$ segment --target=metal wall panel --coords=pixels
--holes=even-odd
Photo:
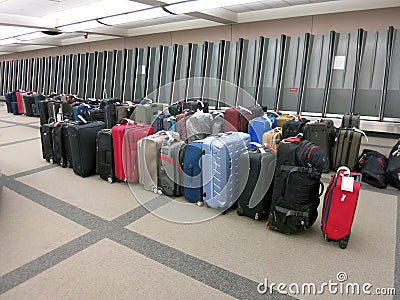
[[[27,89],[32,91],[36,91],[33,87],[33,58],[29,58],[31,59],[27,59],[26,64],[27,68],[26,69],[26,76],[25,80]]]
[[[114,83],[113,92],[112,96],[116,98],[121,99],[122,97],[124,87],[125,59],[125,51],[123,50],[118,50],[115,55],[114,74],[115,74],[114,79]]]
[[[32,62],[32,68],[31,75],[32,73],[31,82],[30,88],[34,91],[40,92],[38,88],[38,58],[33,58],[31,64]]]
[[[45,58],[43,57],[41,57],[37,59],[37,74],[38,78],[37,87],[37,91],[40,93],[45,93],[44,86],[44,82],[45,70],[44,72],[45,64]]]
[[[189,69],[189,64],[190,50],[189,45],[175,45],[176,49],[175,71],[173,85],[172,102],[183,101],[186,99],[187,89],[187,81]]]
[[[64,75],[65,59],[65,55],[61,55],[63,56],[58,56],[57,68],[56,72],[57,74],[55,90],[59,92],[60,93],[68,93],[68,91],[65,91],[63,88]]]
[[[11,63],[12,62],[9,61],[5,62],[5,88],[6,92],[12,92],[12,88],[10,82],[11,84],[11,71],[10,69]]]
[[[77,92],[78,96],[83,97],[85,97],[86,93],[87,74],[88,60],[88,53],[84,53],[86,54],[79,54],[78,77],[78,83]]]
[[[149,60],[148,75],[146,91],[145,93],[147,98],[149,98],[158,103],[159,97],[160,72],[161,68],[161,60],[162,46],[156,47],[148,48],[149,54]]]
[[[49,94],[50,92],[49,88],[50,82],[51,73],[50,75],[51,62],[51,57],[45,57],[44,60],[43,84],[43,90],[45,94]]]
[[[202,98],[202,93],[204,81],[205,67],[205,44],[189,44],[190,48],[191,48],[189,60],[189,76],[187,86],[188,84],[187,91],[187,99],[198,99]]]
[[[158,98],[158,102],[165,103],[171,103],[172,97],[172,90],[174,74],[174,68],[176,55],[175,54],[176,49],[175,46],[162,46],[161,57],[161,63],[160,78]]]
[[[105,52],[98,52],[96,58],[96,67],[95,71],[94,90],[94,97],[98,99],[102,98],[103,94],[104,79],[105,71],[105,61],[106,57]]]
[[[91,52],[93,53],[88,53],[87,58],[87,62],[86,79],[85,98],[93,98],[94,96],[94,89],[96,60],[96,53]]]
[[[15,90],[19,89],[18,85],[17,84],[17,75],[18,77],[17,70],[17,62],[18,61],[14,60],[12,62],[12,76],[11,80],[12,82],[12,86],[13,90]]]
[[[17,73],[15,77],[16,81],[16,84],[18,89],[23,89],[22,84],[22,76],[21,78],[22,72],[22,60],[17,60],[16,63],[17,63],[16,67],[16,71]]]
[[[0,63],[0,95],[5,95],[5,93],[7,93],[4,88],[5,77],[4,73],[5,73],[4,71],[5,63],[6,62],[2,61]]]
[[[239,69],[240,49],[239,41],[235,42],[227,41],[222,41],[223,47],[222,61],[221,80],[219,90],[219,95],[218,99],[220,108],[222,106],[234,106],[237,101],[237,95],[239,72],[238,74]]]
[[[49,93],[53,92],[58,93],[62,92],[61,91],[57,89],[56,84],[57,84],[58,72],[58,63],[59,57],[57,56],[53,57],[50,57],[50,66],[49,89]]]
[[[72,93],[71,88],[72,68],[72,64],[73,56],[71,55],[64,55],[64,66],[63,70],[61,70],[63,73],[63,78],[61,91],[62,89],[63,93]]]
[[[136,57],[137,51],[136,47],[135,49],[131,49],[127,50],[125,64],[125,68],[124,91],[122,100],[125,101],[131,101],[133,98],[134,86],[135,82],[136,66],[137,59]]]
[[[145,97],[146,83],[148,71],[148,48],[138,48],[137,51],[136,62],[135,83],[134,88],[133,99],[137,100]]]
[[[241,39],[240,42],[241,53],[240,53],[239,76],[239,84],[237,100],[237,105],[245,106],[248,107],[253,106],[256,102],[257,90],[257,86],[259,78],[260,69],[261,53],[261,40],[249,40]]]
[[[210,106],[217,106],[217,105],[222,68],[222,58],[221,60],[223,50],[222,45],[223,41],[214,43],[208,42],[205,43],[205,56],[206,54],[205,63],[205,77],[203,87],[203,98],[208,99]]]
[[[71,78],[70,89],[70,93],[76,95],[78,90],[77,91],[78,85],[80,71],[79,66],[79,61],[80,59],[78,54],[73,54],[71,57],[71,75],[70,80]]]
[[[281,36],[280,38],[261,38],[262,43],[261,60],[260,76],[258,85],[257,96],[258,103],[263,106],[267,106],[269,109],[276,110],[278,98],[280,93],[279,89],[281,78],[281,68],[283,61],[282,48],[284,47],[285,37]]]

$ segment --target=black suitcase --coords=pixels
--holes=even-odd
[[[188,101],[183,103],[183,110],[188,109],[196,112],[197,111],[199,110],[205,113],[208,113],[209,111],[209,106],[208,102],[204,102],[199,100],[191,100],[193,101]]]
[[[65,153],[66,158],[67,162],[67,167],[72,168],[73,168],[73,163],[72,158],[71,147],[70,143],[69,132],[68,127],[75,125],[74,123],[70,123],[66,122],[64,126],[62,127],[63,135],[63,142]]]
[[[90,122],[100,121],[104,122],[105,121],[105,117],[103,109],[91,109],[93,110],[86,111],[84,115],[85,119]]]
[[[112,129],[101,129],[97,134],[96,162],[96,173],[99,174],[102,179],[106,180],[111,184],[115,179],[113,151],[112,133]]]
[[[35,116],[34,115],[34,108],[35,104],[34,97],[33,95],[24,95],[22,96],[25,106],[25,115],[31,117]]]
[[[73,169],[76,174],[83,177],[91,175],[95,173],[96,169],[96,140],[98,131],[99,131],[105,127],[105,122],[95,122],[91,123],[68,126],[70,146],[71,148],[71,153],[73,165]]]
[[[49,118],[54,118],[52,119],[57,120],[57,114],[59,113],[61,105],[62,105],[61,101],[55,100],[50,100],[47,105],[48,113]]]
[[[352,127],[360,128],[360,114],[358,113],[347,113],[343,116],[342,121],[341,128],[354,128]]]
[[[105,107],[116,103],[120,103],[120,100],[116,98],[107,98],[109,99],[104,99],[100,100],[100,109],[104,109]]]
[[[41,94],[35,94],[33,95],[34,99],[34,104],[33,115],[36,117],[40,117],[40,101],[45,100],[45,96]]]
[[[6,104],[7,108],[7,112],[10,113],[12,113],[12,109],[11,105],[12,101],[12,93],[6,93],[5,96]]]
[[[315,122],[311,122],[306,124],[303,129],[303,135],[304,139],[312,142],[318,146],[322,149],[325,155],[325,164],[323,172],[329,172],[330,168],[330,153],[334,142],[336,130],[333,121],[328,119],[324,119]]]
[[[58,122],[54,124],[53,135],[53,141],[54,161],[62,166],[63,168],[68,167],[72,167],[72,163],[71,150],[69,141],[68,126],[75,125],[67,122]]]
[[[47,160],[48,162],[52,163],[56,162],[54,160],[53,137],[53,133],[54,125],[55,124],[52,123],[48,124],[44,124],[40,127],[41,139],[42,151],[42,155],[43,159]]]
[[[276,149],[263,146],[254,149],[248,150],[241,154],[239,161],[239,191],[240,195],[238,201],[237,214],[241,216],[246,216],[258,220],[262,220],[267,218],[270,212],[272,200],[273,177],[274,177],[276,161]]]
[[[282,132],[282,139],[284,139],[290,137],[296,137],[298,134],[303,132],[303,129],[305,125],[310,121],[304,118],[302,118],[298,121],[299,120],[290,120],[286,121],[283,125]]]
[[[117,124],[116,117],[116,104],[111,104],[104,107],[104,121],[106,125],[106,128],[111,128]]]
[[[48,107],[47,109],[48,104],[48,100],[43,100],[39,102],[39,106],[40,120],[40,125],[47,124],[49,120]]]

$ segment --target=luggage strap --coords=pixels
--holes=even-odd
[[[305,167],[299,167],[286,165],[282,165],[281,167],[280,165],[280,169],[284,171],[289,171],[291,173],[296,172],[307,173],[311,174],[313,170],[313,168]]]
[[[291,216],[304,217],[306,218],[309,217],[309,212],[306,212],[294,210],[284,208],[279,206],[275,206],[275,210],[278,212],[286,214],[285,215],[284,223],[285,221],[286,223],[286,218]]]

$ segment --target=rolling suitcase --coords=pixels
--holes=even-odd
[[[310,121],[304,118],[302,118],[299,120],[294,119],[286,121],[283,125],[282,130],[282,138],[284,139],[290,137],[296,137],[298,134],[303,133],[303,129],[305,125]]]
[[[153,126],[154,130],[155,133],[162,130],[169,130],[166,128],[164,128],[164,119],[170,118],[171,116],[171,114],[162,112],[162,113],[155,115],[151,116],[151,125]]]
[[[8,113],[12,113],[12,109],[11,105],[12,101],[12,93],[6,93],[5,96],[7,111]]]
[[[53,135],[54,123],[49,123],[51,124],[44,124],[40,127],[41,139],[42,151],[42,155],[43,159],[47,160],[48,162],[53,164],[55,162],[54,157],[53,139]]]
[[[224,113],[220,112],[219,113],[213,114],[213,120],[211,126],[212,133],[213,135],[221,133],[225,132],[224,131]]]
[[[14,115],[18,115],[20,114],[18,108],[18,103],[16,102],[12,102],[11,104],[12,112]],[[45,123],[47,123],[46,121]]]
[[[54,157],[54,162],[61,165],[61,167],[65,168],[68,164],[67,153],[64,136],[64,127],[67,126],[67,123],[61,122],[56,122],[53,129],[52,136],[53,141]]]
[[[35,117],[39,117],[40,115],[40,101],[44,100],[45,99],[44,95],[40,94],[34,94],[34,107],[33,114]]]
[[[190,202],[195,203],[202,202],[203,189],[202,172],[201,163],[203,148],[203,142],[199,140],[186,145],[184,158],[183,169],[183,182],[184,186],[183,191],[184,198]]]
[[[109,98],[107,99],[101,99],[100,102],[99,107],[104,110],[105,107],[111,105],[118,103],[120,103],[120,100],[116,98]]]
[[[277,127],[263,134],[262,139],[262,144],[266,144],[276,149],[277,149],[278,146],[280,141],[281,141],[282,132],[282,128],[281,127]]]
[[[95,108],[96,109],[89,110],[84,113],[84,117],[88,122],[103,121],[104,123],[105,119],[104,113],[103,109]]]
[[[398,189],[400,189],[400,140],[398,140],[398,141],[394,146],[390,152],[388,161],[387,174],[387,180],[389,184]]]
[[[61,102],[59,101],[54,100],[50,100],[47,105],[48,113],[49,118],[54,118],[54,120],[57,120],[57,114],[59,113],[61,105]],[[75,121],[79,121],[81,120],[77,120]]]
[[[130,183],[136,183],[139,179],[138,153],[138,141],[154,133],[154,130],[152,126],[142,123],[135,123],[126,126],[123,135],[122,159],[123,165],[126,181]],[[158,154],[153,157],[153,161],[157,161]]]
[[[360,114],[358,113],[346,113],[343,117],[342,119],[341,128],[354,128],[352,127],[360,128]]]
[[[65,122],[64,121],[64,126],[62,126],[63,138],[63,144],[65,153],[66,163],[66,167],[73,168],[72,154],[71,149],[68,126],[69,127],[74,125],[73,123]]]
[[[116,111],[116,104],[111,104],[104,107],[104,116],[106,127],[107,128],[111,128],[121,122],[117,122]]]
[[[204,139],[204,138],[208,136],[212,133],[212,129],[211,127],[213,119],[212,115],[210,113],[196,112],[188,118],[186,122],[186,128],[187,142],[190,143],[196,140]]]
[[[151,117],[158,114],[160,109],[159,108],[159,104],[155,103],[151,103],[153,104],[140,104],[136,105],[135,109],[131,117],[131,119],[132,119],[139,123],[144,123],[150,125],[151,123]]]
[[[142,184],[145,190],[154,191],[152,192],[161,194],[163,192],[159,188],[159,156],[162,145],[168,142],[172,143],[173,142],[180,139],[178,134],[174,132],[168,131],[159,131],[159,132],[141,139],[137,142],[138,152],[137,150],[138,155],[139,177],[139,183]]]
[[[272,128],[272,123],[273,121],[266,117],[266,118],[262,117],[258,117],[249,121],[249,123],[248,132],[251,138],[251,141],[257,143],[261,143],[262,141],[262,137],[264,133],[271,130]]]
[[[83,177],[91,175],[95,173],[96,169],[96,140],[98,131],[99,131],[105,127],[105,122],[94,122],[78,125],[73,125],[68,127],[72,158],[73,163],[73,167],[74,173]]]
[[[329,172],[331,164],[330,161],[330,152],[332,148],[335,136],[336,130],[334,124],[332,120],[322,119],[324,120],[320,120],[306,124],[303,129],[303,135],[304,139],[308,140],[319,146],[323,151],[325,155],[326,162],[324,167],[323,172]]]
[[[250,109],[242,107],[233,107],[235,108],[230,108],[225,111],[224,120],[225,118],[224,127],[224,132],[236,131],[248,133],[248,124],[251,119],[258,117],[263,116],[264,112],[263,112],[261,107],[257,107]]]
[[[250,141],[250,137],[247,133],[237,132],[230,132],[216,136],[207,137],[203,141],[202,176],[203,176],[203,201],[210,207],[224,211],[236,203],[239,196],[239,190],[238,186],[239,180],[239,160],[240,154],[248,148]]]
[[[178,116],[176,115],[181,114],[183,110],[183,106],[184,102],[179,102],[177,103],[171,104],[168,108],[169,113],[174,116]]]
[[[48,100],[44,100],[40,101],[39,105],[40,121],[41,125],[46,124],[47,124],[49,120],[48,107],[47,109],[48,104]]]
[[[324,163],[324,155],[321,149],[317,146],[310,142],[305,140],[301,141],[300,138],[289,138],[280,142],[278,149],[273,190],[271,210],[267,223],[267,228],[279,232],[287,234],[293,234],[299,232],[304,231],[313,225],[317,218],[318,214],[318,208],[322,192],[319,187],[323,186],[320,180]]]
[[[112,133],[111,129],[102,129],[97,133],[97,137],[96,144],[97,144],[96,151],[96,172],[102,179],[107,180],[110,184],[115,180],[114,171],[113,147],[112,138]]]
[[[209,111],[209,106],[208,102],[206,102],[198,100],[193,100],[191,101],[183,102],[183,108],[182,110],[188,109],[196,112],[196,111],[200,111],[204,113],[208,113]]]
[[[184,158],[185,152],[185,148],[186,144],[182,141],[177,141],[165,144],[161,147],[159,160],[160,164],[159,169],[159,188],[164,195],[169,196],[181,196],[183,193],[183,182],[182,169]]]
[[[246,151],[240,155],[239,164],[239,193],[237,214],[241,216],[247,216],[256,220],[262,220],[268,218],[271,206],[272,198],[272,191],[276,160],[276,150],[271,147],[263,146],[258,143],[257,148]]]
[[[122,104],[116,104],[116,122],[117,124],[121,122],[123,118],[129,118],[132,114],[135,108],[134,106],[130,106]]]
[[[18,110],[18,114],[24,114],[25,112],[23,108],[23,102],[21,94],[25,92],[18,91],[17,90],[16,95]]]
[[[322,223],[321,227],[322,233],[327,241],[334,240],[339,242],[339,247],[343,249],[347,247],[350,236],[351,227],[353,222],[360,189],[361,174],[352,172],[346,167],[340,167],[334,175],[332,175],[328,188],[325,194],[322,215]]]
[[[335,171],[341,166],[346,166],[352,170],[359,156],[359,152],[361,143],[362,136],[366,134],[357,129],[353,128],[348,128],[344,129],[342,128],[337,131],[334,144],[331,155],[332,155],[332,167]]]
[[[191,117],[194,113],[193,111],[185,110],[182,113],[176,116],[176,122],[175,124],[176,132],[178,132],[180,137],[182,141],[187,141],[187,129],[186,125],[187,123],[187,119]]]
[[[277,122],[276,126],[279,127],[283,127],[283,126],[287,121],[295,119],[299,120],[298,116],[286,114],[281,115],[277,114]]]
[[[25,110],[25,115],[31,117],[35,116],[34,115],[34,96],[31,94],[26,94],[22,96],[24,104]]]

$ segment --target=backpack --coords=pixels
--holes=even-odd
[[[378,188],[386,188],[387,184],[386,179],[386,171],[388,163],[386,156],[374,150],[364,149],[361,155],[358,159],[354,167],[354,170],[362,174],[362,181],[367,183]]]
[[[305,140],[301,141],[300,138],[289,138],[280,142],[278,149],[277,160],[273,190],[271,211],[268,218],[267,227],[272,230],[287,234],[291,234],[303,231],[312,226],[316,220],[318,215],[317,209],[319,205],[321,196],[323,191],[320,192],[320,187],[324,188],[320,180],[325,162],[324,152],[317,146],[311,142]]]
[[[392,149],[389,155],[387,170],[387,182],[394,187],[398,189],[400,189],[400,138],[398,141]]]

